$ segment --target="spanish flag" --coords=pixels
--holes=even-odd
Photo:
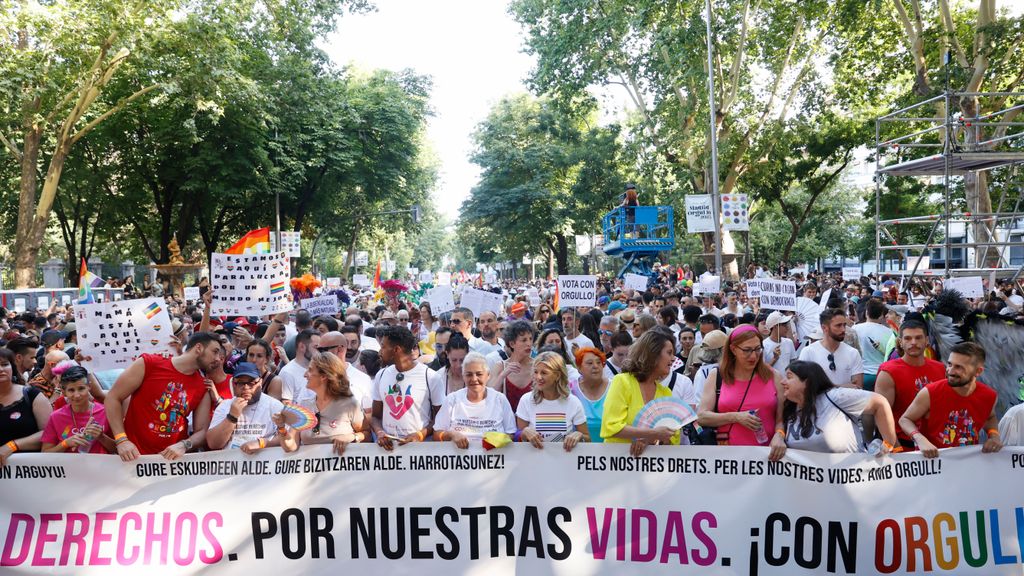
[[[270,253],[270,227],[263,228],[251,231],[246,234],[225,252],[227,254],[266,254]]]
[[[382,261],[378,260],[373,280],[373,288],[379,288],[381,283],[381,262]]]

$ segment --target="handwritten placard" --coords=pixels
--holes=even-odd
[[[713,295],[718,293],[721,289],[721,276],[714,276],[706,275],[699,278],[699,289],[701,294],[706,295]]]
[[[48,309],[50,305],[50,301],[51,301],[49,296],[41,295],[37,297],[37,309]]]
[[[981,276],[973,276],[971,277],[960,277],[950,278],[943,281],[943,288],[946,290],[956,290],[965,298],[984,298],[984,288]]]
[[[290,268],[288,256],[283,251],[269,254],[213,254],[211,269],[211,288],[213,292],[211,307],[211,314],[217,316],[224,315],[263,316],[293,310],[292,304],[288,299],[290,292]]]
[[[368,275],[364,274],[354,274],[353,277],[353,285],[361,287],[369,287],[371,283]]]
[[[648,278],[649,277],[633,273],[626,273],[624,279],[625,288],[640,292],[646,291],[648,283]]]
[[[796,311],[796,283],[792,281],[763,279],[759,281],[760,293],[760,302],[761,308],[765,309],[785,311]]]
[[[592,275],[566,275],[557,277],[559,296],[559,308],[579,307],[581,306],[590,307],[596,305],[597,277]]]
[[[461,306],[470,309],[474,314],[477,317],[484,312],[489,311],[493,312],[497,315],[501,315],[503,298],[502,295],[474,288],[465,287],[462,293],[461,302]]]
[[[423,298],[430,304],[432,315],[436,316],[455,309],[454,296],[450,285],[440,285],[431,288],[426,291]]]
[[[76,305],[74,311],[79,349],[83,356],[92,358],[82,363],[86,368],[96,371],[127,368],[142,353],[170,353],[168,343],[173,336],[169,315],[161,298],[147,298],[98,303]]]
[[[309,312],[311,316],[315,317],[324,315],[333,316],[339,312],[339,305],[337,297],[332,294],[323,296],[308,298],[301,300],[301,308]]]
[[[859,267],[842,267],[842,277],[844,281],[859,281],[861,277],[861,272]]]
[[[197,286],[193,287],[184,287],[184,297],[186,301],[197,301],[201,298],[200,293],[200,287]]]

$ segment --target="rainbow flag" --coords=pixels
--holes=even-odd
[[[78,304],[87,304],[94,303],[95,301],[91,288],[103,286],[104,284],[103,280],[88,270],[84,256],[81,260],[79,292]]]
[[[285,281],[280,282],[276,283],[270,285],[271,290],[270,291],[272,295],[282,293],[285,291]]]
[[[381,284],[381,262],[382,261],[378,260],[373,280],[373,288],[379,288]]]
[[[224,253],[228,254],[266,254],[270,253],[270,227],[266,227],[250,231]]]
[[[154,302],[149,305],[144,311],[145,315],[147,319],[151,319],[162,311],[162,310],[158,304]]]

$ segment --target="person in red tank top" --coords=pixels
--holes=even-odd
[[[946,379],[931,383],[919,392],[910,406],[899,420],[900,427],[916,442],[923,455],[927,458],[938,457],[938,448],[943,448],[978,444],[981,430],[985,430],[987,437],[982,449],[984,453],[998,452],[1002,447],[997,427],[998,419],[995,412],[996,392],[976,379],[984,369],[985,351],[978,345],[971,342],[964,342],[952,347]]]
[[[184,354],[171,358],[144,353],[119,377],[106,397],[105,406],[118,453],[124,462],[133,461],[140,455],[159,453],[170,461],[179,458],[194,447],[203,444],[211,412],[211,401],[204,382],[203,372],[211,372],[224,361],[224,349],[216,334],[201,331],[190,338]],[[187,416],[193,415],[193,434],[189,435]],[[131,398],[126,415],[123,411],[123,402]]]
[[[892,408],[894,418],[898,421],[917,396],[918,392],[930,383],[945,379],[946,373],[945,366],[940,362],[926,358],[924,353],[928,343],[927,325],[917,320],[907,320],[899,327],[900,343],[903,353],[903,357],[880,364],[874,391],[886,398]],[[917,450],[913,441],[901,428],[897,427],[897,437],[905,450]]]

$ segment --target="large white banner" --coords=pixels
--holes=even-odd
[[[918,453],[876,458],[861,454],[822,454],[790,451],[782,462],[767,462],[767,448],[695,447],[652,447],[640,458],[629,458],[626,445],[581,445],[568,455],[555,443],[540,451],[522,443],[493,451],[427,443],[402,446],[390,454],[373,445],[350,446],[342,457],[331,453],[331,446],[312,446],[288,455],[273,447],[251,457],[234,450],[191,455],[171,463],[156,455],[125,464],[115,456],[17,453],[0,472],[0,561],[4,574],[126,575],[379,574],[425,576],[459,574],[641,574],[785,575],[926,573],[1020,575],[1024,516],[1019,489],[1024,466],[1024,447],[983,455],[978,447],[946,449],[937,460],[924,460]]]
[[[170,319],[163,298],[137,299],[113,301],[108,303],[76,304],[74,310],[79,349],[84,357],[91,357],[82,364],[91,371],[98,371],[127,368],[142,353],[171,353],[169,343],[173,336]]]
[[[712,199],[709,194],[692,195],[685,195],[686,225],[687,232],[692,233],[710,232],[714,231],[714,223]]]
[[[289,298],[290,263],[287,255],[283,251],[267,254],[248,254],[240,255],[215,253],[212,257],[211,274],[211,287],[213,291],[211,306],[211,314],[215,316],[226,315],[245,315],[264,316],[292,310],[293,305]]]

